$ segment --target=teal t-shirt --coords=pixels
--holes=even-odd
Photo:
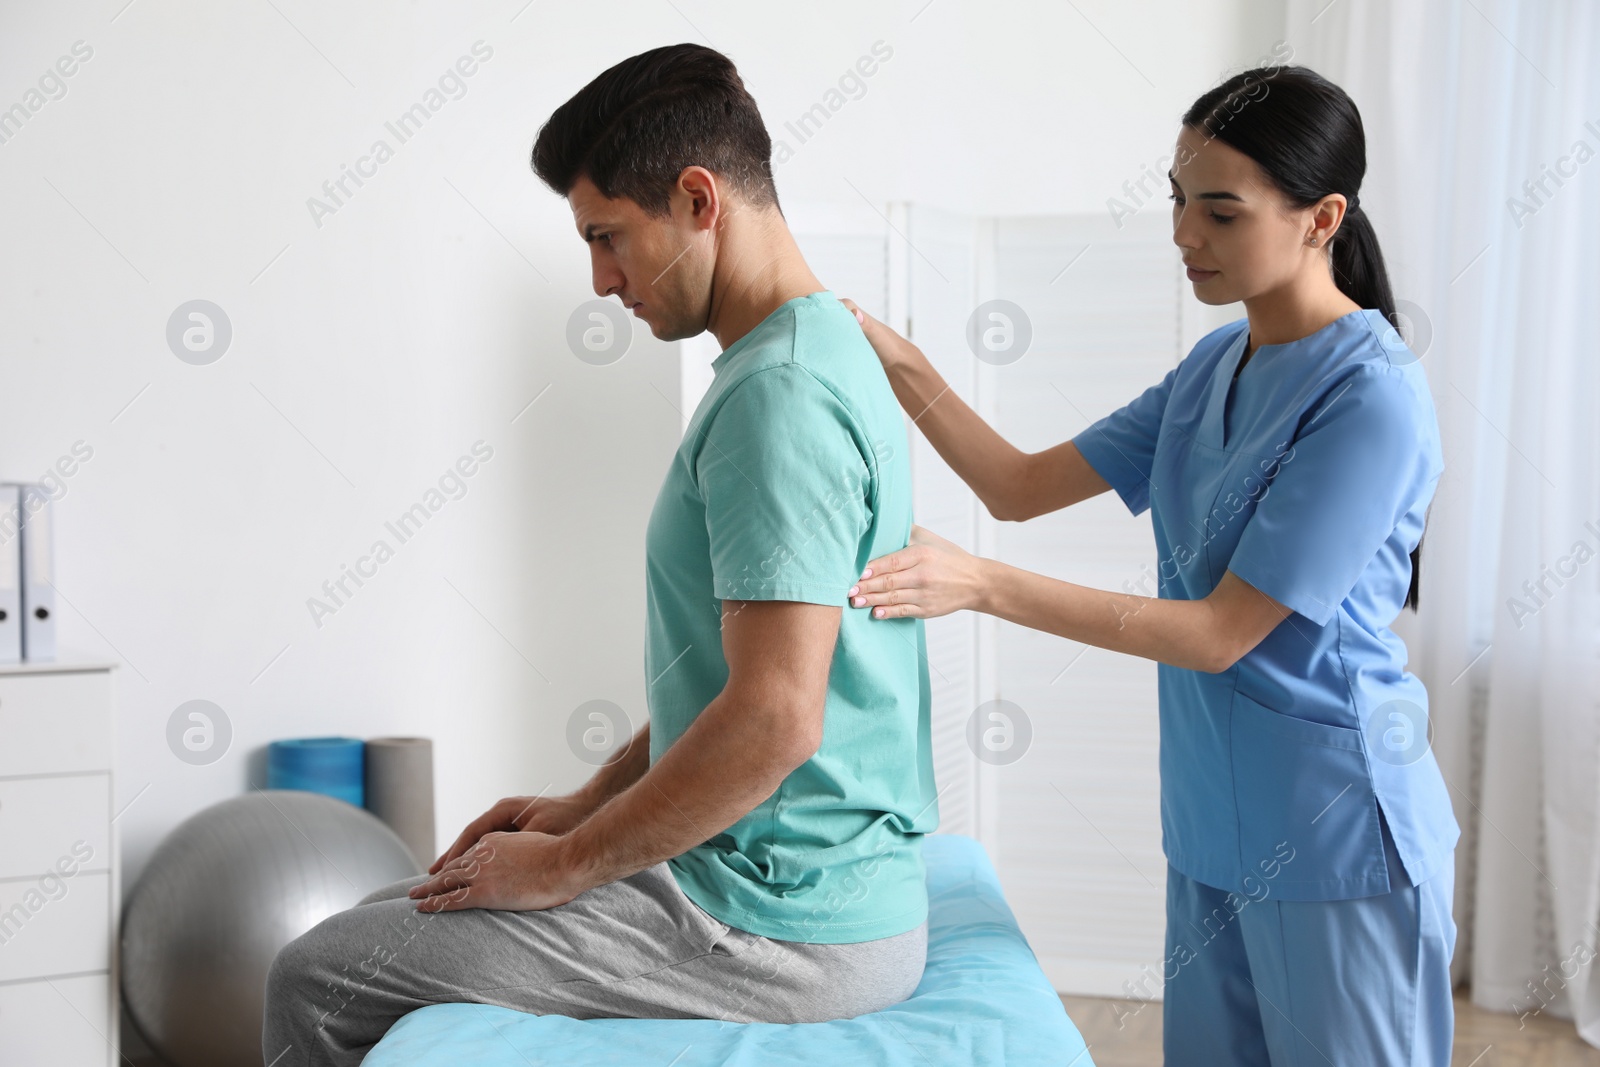
[[[853,944],[915,929],[928,915],[920,836],[936,828],[938,817],[931,756],[930,693],[922,620],[877,620],[847,606],[847,591],[870,559],[905,547],[913,520],[905,424],[884,372],[850,312],[826,291],[788,301],[713,360],[714,381],[693,415],[655,503],[648,526],[646,674],[653,764],[725,686],[729,674],[721,642],[722,600],[777,600],[839,605],[844,611],[831,665],[820,750],[734,826],[669,861],[680,887],[700,908],[736,928],[779,940]]]

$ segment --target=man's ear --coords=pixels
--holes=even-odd
[[[680,175],[674,192],[685,210],[685,215],[692,220],[697,229],[709,230],[717,225],[726,206],[719,180],[714,173],[698,165],[684,168]]]

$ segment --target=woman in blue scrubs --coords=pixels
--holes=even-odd
[[[1426,693],[1390,624],[1417,596],[1417,550],[1442,463],[1433,403],[1417,358],[1392,327],[1396,311],[1376,237],[1357,195],[1366,167],[1359,111],[1340,88],[1303,67],[1250,70],[1205,93],[1184,116],[1171,176],[1174,235],[1198,299],[1212,305],[1243,301],[1248,317],[1209,334],[1160,383],[1067,442],[1032,455],[1012,447],[955,395],[916,347],[855,309],[905,410],[997,519],[1023,521],[1113,489],[1135,514],[1151,509],[1158,555],[1156,598],[1085,588],[976,557],[918,527],[908,548],[870,563],[849,602],[880,617],[930,617],[967,609],[1159,663],[1161,812],[1168,871],[1164,1014],[1167,1065],[1448,1065],[1452,1052],[1453,850],[1459,833],[1429,741]]]

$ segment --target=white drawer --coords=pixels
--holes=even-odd
[[[65,861],[65,869],[109,869],[111,862],[110,846],[109,777],[107,773],[79,776],[0,780],[0,878],[41,875]]]
[[[0,882],[0,982],[61,974],[109,970],[111,953],[109,873],[79,874],[70,879],[31,878],[17,881]]]
[[[116,1038],[110,1017],[110,978],[99,975],[0,986],[0,1067],[106,1067],[116,1059],[110,1039]]]
[[[31,774],[110,770],[111,762],[110,676],[108,671],[0,675],[0,768],[0,777]]]

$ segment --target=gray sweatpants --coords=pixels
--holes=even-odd
[[[731,927],[706,913],[685,896],[665,863],[588,891],[564,905],[539,912],[477,910],[421,914],[405,893],[423,877],[395,883],[368,896],[355,907],[328,918],[280,951],[270,970],[266,991],[263,1042],[264,1062],[275,1067],[356,1065],[400,1016],[431,1003],[472,1002],[578,1018],[709,1018],[729,1021],[801,1022],[847,1018],[885,1008],[909,997],[922,977],[926,952],[926,924],[900,935],[856,944],[824,945],[770,939]]]

